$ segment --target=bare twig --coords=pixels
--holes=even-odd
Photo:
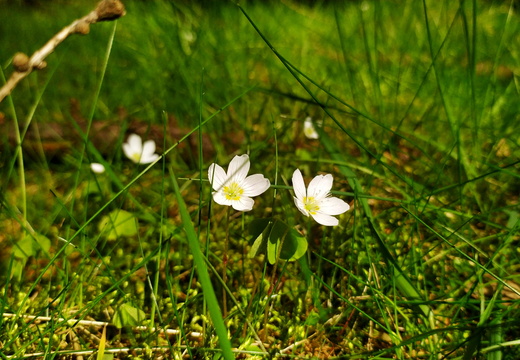
[[[180,357],[185,358],[188,346],[184,345],[180,345],[178,346],[161,346],[149,347],[151,346],[143,347],[131,347],[111,348],[105,349],[104,353],[109,354],[120,355],[132,352],[143,353],[147,354],[154,353],[159,358],[163,358],[166,356],[159,357],[158,353],[167,354],[165,353],[170,353],[176,350],[185,350]],[[50,351],[35,353],[27,353],[21,356],[19,355],[14,356],[12,355],[5,355],[5,359],[19,359],[42,358],[47,358],[60,355],[69,357],[83,355],[92,355],[97,353],[99,349],[89,349],[87,350],[76,351],[66,350]],[[266,354],[262,352],[246,350],[232,349],[233,353],[238,354],[244,354],[252,356],[256,356],[260,357]],[[168,358],[175,358],[177,357],[171,356]],[[215,354],[219,350],[214,350]],[[508,346],[514,346],[512,344]]]
[[[84,326],[103,327],[113,325],[107,322],[100,321],[96,321],[72,319],[57,318],[42,316],[24,315],[20,315],[12,313],[3,313],[1,317],[8,318],[20,318],[42,322],[54,321],[57,322],[65,322],[69,325],[79,325]],[[182,334],[181,330],[175,329],[167,329],[169,328],[159,329],[154,327],[140,326],[134,326],[133,329],[137,331],[149,331],[163,333],[170,336],[175,335],[180,335]],[[198,332],[189,332],[185,334],[191,338],[202,338],[202,334]]]
[[[76,34],[87,35],[90,30],[90,25],[102,21],[111,21],[125,15],[125,9],[120,0],[102,0],[95,9],[85,16],[72,22],[70,25],[64,28],[47,42],[42,48],[38,50],[29,58],[26,54],[20,53],[14,54],[13,61],[14,72],[0,90],[0,103],[7,97],[20,81],[31,73],[34,69],[38,70],[46,67],[45,58],[55,50],[57,46],[65,40],[69,35]]]

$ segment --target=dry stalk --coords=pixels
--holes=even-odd
[[[102,327],[114,325],[108,322],[87,320],[71,319],[57,318],[42,316],[24,315],[20,315],[12,313],[3,313],[1,317],[8,318],[12,318],[16,319],[20,318],[30,320],[34,320],[40,322],[47,322],[52,321],[60,323],[66,323],[71,326],[76,326],[78,325],[83,326]],[[169,329],[167,328],[161,329],[153,327],[141,326],[135,326],[131,327],[136,331],[147,331],[163,333],[163,334],[171,336],[180,335],[182,334],[181,330],[175,329]],[[185,334],[191,338],[198,339],[202,338],[203,334],[198,332],[189,332]]]
[[[46,67],[45,58],[53,52],[59,44],[63,42],[69,35],[76,34],[80,34],[85,35],[89,33],[91,24],[103,21],[111,21],[125,15],[125,9],[120,0],[102,0],[95,9],[85,16],[72,22],[70,25],[64,28],[47,42],[42,48],[38,50],[29,58],[26,54],[20,53],[15,54],[12,60],[14,71],[9,79],[0,89],[0,103],[7,96],[8,96],[20,81],[31,73],[34,69],[39,70]]]

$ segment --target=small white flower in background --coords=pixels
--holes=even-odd
[[[304,122],[304,134],[307,138],[312,139],[318,139],[319,135],[315,128],[314,124],[311,118],[312,117],[307,117]],[[322,126],[322,122],[318,120],[314,123],[318,126]]]
[[[102,164],[98,163],[91,163],[90,166],[91,170],[95,173],[100,174],[105,172],[105,168]]]
[[[155,142],[152,140],[145,141],[144,145],[140,136],[136,134],[131,134],[128,138],[126,143],[123,144],[123,152],[129,159],[135,163],[140,164],[147,164],[153,162],[159,158],[159,154],[155,154]]]
[[[213,196],[214,201],[221,205],[231,206],[238,211],[251,211],[254,204],[252,197],[260,195],[270,187],[270,181],[261,174],[247,175],[250,167],[250,163],[248,155],[241,155],[233,158],[229,164],[227,174],[222,167],[217,164],[210,165],[208,172],[208,177],[214,191]]]
[[[313,178],[306,189],[303,177],[299,169],[295,169],[292,178],[293,188],[295,193],[294,202],[298,209],[306,216],[311,216],[317,222],[322,225],[329,226],[336,226],[340,222],[334,216],[346,212],[351,207],[341,199],[331,196],[330,191],[332,187],[333,179],[332,175],[319,175]]]

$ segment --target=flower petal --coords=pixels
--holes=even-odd
[[[135,162],[134,152],[135,154],[135,152],[131,145],[128,143],[123,143],[123,151],[126,157],[134,162]]]
[[[213,192],[213,199],[217,204],[227,206],[231,206],[233,203],[233,201],[228,199],[223,193],[222,191],[215,191],[217,192]]]
[[[144,142],[142,150],[142,157],[146,157],[147,158],[155,153],[156,145],[154,141],[155,140],[148,140]]]
[[[311,215],[316,222],[322,225],[329,226],[335,226],[339,224],[339,220],[336,218],[332,216],[319,212],[317,214]]]
[[[244,154],[245,155],[236,156],[232,159],[228,167],[227,176],[234,181],[239,183],[246,178],[248,172],[250,167],[250,163],[248,155]]]
[[[224,170],[220,165],[214,163],[212,164],[211,164],[208,170],[208,178],[211,184],[212,184],[212,188],[217,191],[223,188],[225,183],[228,179],[227,178],[226,172]]]
[[[270,186],[270,181],[261,174],[256,174],[246,177],[241,184],[244,191],[243,195],[248,197],[252,197],[257,196],[261,194],[267,190]]]
[[[240,211],[248,211],[252,210],[254,204],[254,200],[249,197],[245,196],[241,196],[239,201],[232,201],[232,206],[235,210]]]
[[[312,179],[309,185],[307,193],[307,197],[314,197],[318,201],[323,198],[327,196],[332,188],[333,178],[331,174],[325,175],[318,175]]]
[[[319,212],[330,215],[338,215],[343,213],[349,210],[350,208],[349,204],[342,200],[336,197],[329,197],[322,200],[319,204],[320,209]]]
[[[127,143],[133,151],[135,154],[135,152],[140,153],[142,152],[142,140],[140,136],[136,134],[130,134],[127,140]]]
[[[140,158],[139,160],[139,164],[147,164],[151,163],[155,161],[159,158],[159,155],[157,154],[146,154],[142,153]]]
[[[309,215],[308,211],[306,210],[304,205],[301,199],[294,197],[294,202],[299,211],[304,215],[308,217]]]
[[[299,169],[296,169],[293,174],[292,178],[292,182],[294,191],[297,198],[301,200],[305,197],[306,197],[306,189],[302,174],[301,173]]]
[[[95,173],[101,174],[101,173],[105,172],[105,168],[102,164],[98,163],[91,163],[90,166],[91,170]]]

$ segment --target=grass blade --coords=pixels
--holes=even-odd
[[[193,256],[195,265],[203,291],[212,321],[219,339],[219,343],[222,350],[224,358],[227,360],[234,359],[234,357],[227,331],[222,315],[209,275],[207,266],[204,259],[196,232],[186,205],[182,196],[176,179],[173,173],[171,173],[171,179],[175,192],[184,228],[188,241],[191,252]]]
[[[424,300],[421,295],[400,267],[385,244],[376,226],[368,201],[367,197],[356,197],[361,204],[372,234],[376,240],[379,246],[381,252],[389,265],[393,267],[393,273],[396,285],[405,297],[411,300]],[[346,162],[341,153],[337,148],[335,144],[328,136],[325,132],[321,131],[320,140],[333,160],[345,164]],[[361,185],[354,172],[344,164],[339,167],[340,172],[346,177],[355,194],[362,194],[363,190]],[[423,315],[427,317],[431,316],[431,309],[426,305],[418,305]]]
[[[102,335],[100,339],[97,356],[96,359],[99,360],[103,360],[106,343],[106,326],[103,327]]]

